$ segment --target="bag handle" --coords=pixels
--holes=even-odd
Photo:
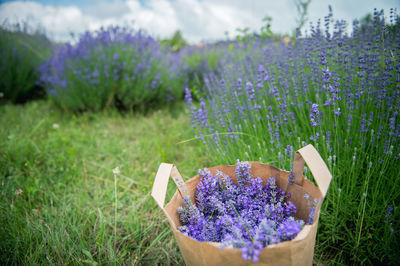
[[[310,144],[296,151],[295,156],[293,167],[294,183],[300,186],[304,185],[303,184],[303,176],[304,166],[306,162],[310,169],[313,176],[324,198],[326,194],[330,184],[332,177],[330,172],[325,163],[318,152],[313,145]]]
[[[154,182],[151,195],[156,201],[160,208],[164,209],[164,206],[169,177],[171,176],[173,180],[177,186],[179,191],[183,198],[189,196],[189,193],[181,175],[175,165],[165,163],[161,163],[157,172]]]

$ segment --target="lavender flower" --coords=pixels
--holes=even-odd
[[[185,101],[188,106],[191,106],[192,104],[192,98],[191,93],[189,89],[190,88],[185,88]]]
[[[255,92],[253,86],[251,82],[247,82],[246,85],[246,90],[250,99],[250,100],[254,100],[255,98]]]
[[[242,254],[242,258],[245,260],[251,260],[254,262],[258,262],[258,257],[260,254],[263,247],[262,243],[258,242],[259,241],[252,242],[248,241],[245,246],[241,249]]]
[[[380,181],[373,183],[369,189],[373,191],[385,191],[385,184],[398,176],[398,163],[400,159],[400,125],[399,121],[400,105],[400,66],[399,62],[400,38],[399,17],[396,10],[391,10],[391,22],[385,19],[382,12],[376,10],[371,21],[354,21],[352,30],[347,29],[344,21],[334,21],[331,12],[322,22],[312,25],[309,31],[290,45],[274,45],[274,41],[256,41],[230,44],[234,49],[227,49],[227,57],[222,59],[219,75],[209,76],[207,90],[207,106],[208,124],[203,128],[197,118],[197,135],[218,132],[227,134],[223,145],[218,146],[220,138],[215,140],[210,137],[207,145],[213,158],[223,165],[237,158],[274,162],[279,168],[289,168],[292,160],[287,160],[292,151],[288,146],[301,147],[310,142],[315,145],[334,172],[342,191],[352,192],[347,198],[348,202],[358,201],[355,195],[363,194],[363,186],[353,186],[365,180],[365,171],[369,161],[373,161],[372,174]],[[342,219],[341,223],[326,223],[327,229],[338,234],[338,238],[325,235],[320,240],[333,246],[339,238],[344,240],[346,253],[355,252],[344,226],[357,228],[363,223],[358,250],[380,250],[378,257],[382,257],[396,246],[389,237],[375,242],[366,240],[369,233],[367,228],[375,228],[382,233],[382,222],[378,219],[362,219],[355,207],[346,214],[337,210],[326,215],[333,219]],[[235,208],[245,224],[252,224],[264,219],[252,219],[249,210],[257,215],[279,219],[281,213],[278,204],[280,197],[269,191],[263,191],[271,207],[263,199],[263,209],[255,208],[253,196],[242,196],[253,189],[243,189],[240,184],[229,194],[231,200],[241,199]],[[377,193],[376,202],[396,202],[394,193]],[[308,223],[314,222],[316,216],[313,199],[310,199]],[[348,263],[358,264],[361,260],[373,265],[370,257],[366,256]],[[372,215],[377,211],[373,208],[365,208],[365,217]],[[343,200],[334,201],[333,208],[342,207]],[[228,204],[229,213],[235,213],[235,209]],[[224,80],[223,91],[220,84],[220,79]],[[353,156],[351,151],[357,148],[358,152]],[[249,186],[253,183],[239,181]],[[336,189],[330,196],[339,193]],[[241,134],[229,135],[233,131]],[[259,231],[260,237],[265,233]],[[386,264],[391,260],[385,258]]]
[[[296,207],[292,202],[287,200],[290,196],[276,185],[276,181],[274,177],[269,178],[265,187],[261,178],[251,176],[251,165],[247,162],[242,162],[238,160],[235,173],[239,184],[235,184],[231,178],[220,171],[216,171],[216,176],[212,175],[207,169],[199,170],[200,178],[195,194],[196,205],[192,204],[189,198],[184,198],[182,206],[178,206],[178,214],[183,225],[178,228],[182,233],[199,241],[206,241],[221,242],[221,249],[231,245],[236,248],[241,248],[242,258],[246,260],[257,262],[262,249],[267,245],[293,239],[303,227],[304,221],[295,221]]]
[[[311,123],[312,126],[315,127],[318,125],[320,125],[320,117],[318,107],[320,105],[316,104],[312,104],[311,109],[310,119]]]
[[[125,27],[110,27],[106,29],[102,28],[95,32],[87,32],[80,37],[78,43],[74,45],[68,44],[58,46],[53,55],[40,67],[41,77],[41,84],[45,85],[52,98],[63,108],[75,111],[83,111],[88,110],[99,111],[112,106],[123,109],[129,109],[139,106],[144,106],[156,102],[160,103],[180,98],[183,94],[183,88],[177,89],[181,71],[177,71],[175,66],[178,62],[169,62],[170,58],[164,52],[158,41],[140,31],[134,31]]]

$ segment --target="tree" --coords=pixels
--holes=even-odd
[[[298,17],[296,20],[297,25],[297,29],[300,31],[303,27],[307,21],[308,19],[307,14],[308,16],[308,9],[309,5],[311,2],[311,0],[294,0],[294,4],[295,3],[298,15]]]

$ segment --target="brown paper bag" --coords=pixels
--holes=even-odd
[[[289,172],[258,162],[250,162],[252,176],[262,178],[265,184],[270,177],[274,176],[279,187],[291,193],[290,199],[297,207],[296,219],[308,221],[309,213],[308,201],[303,197],[307,193],[313,199],[318,199],[318,203],[315,209],[314,222],[310,225],[306,225],[293,240],[271,245],[263,248],[259,257],[259,262],[255,263],[242,259],[240,248],[230,248],[220,249],[220,243],[210,242],[200,242],[184,235],[177,229],[181,224],[177,210],[178,206],[182,206],[182,198],[189,195],[194,204],[196,187],[200,180],[199,174],[186,182],[184,182],[175,165],[162,163],[156,175],[152,191],[152,196],[165,214],[187,265],[247,265],[251,264],[268,265],[312,265],[315,241],[319,217],[320,208],[329,186],[332,177],[326,165],[317,151],[312,145],[308,145],[296,151],[293,168],[294,180],[293,184],[288,184]],[[168,180],[171,175],[178,188],[170,202],[164,207],[165,198]],[[236,182],[235,170],[236,166],[221,165],[207,169],[213,174],[218,170],[228,175]],[[319,188],[303,177],[303,170],[306,162]]]

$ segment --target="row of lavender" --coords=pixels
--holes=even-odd
[[[37,68],[43,60],[50,55],[53,44],[41,33],[27,34],[27,24],[21,25],[17,24],[12,31],[6,30],[0,27],[0,53],[1,57],[0,64],[0,102],[24,103],[28,100],[40,98],[45,95],[44,87],[39,84],[40,74]]]
[[[188,66],[185,60],[193,53],[193,49],[187,49],[183,52],[177,53],[173,52],[167,47],[161,47],[160,42],[143,32],[119,27],[112,27],[94,32],[88,32],[81,36],[77,45],[66,44],[58,48],[50,59],[41,66],[41,82],[47,86],[50,95],[62,108],[75,111],[100,111],[112,107],[116,107],[120,109],[131,109],[139,107],[147,108],[151,105],[160,105],[166,102],[182,99],[184,85],[189,83],[187,72]]]
[[[113,107],[124,110],[143,108],[183,99],[184,87],[188,86],[192,88],[194,92],[199,92],[203,83],[201,77],[202,73],[208,72],[217,65],[219,56],[214,52],[213,46],[205,46],[201,47],[187,46],[178,51],[173,51],[172,47],[165,45],[161,45],[159,41],[141,31],[137,31],[124,27],[111,27],[93,32],[87,32],[81,36],[76,44],[53,44],[42,34],[31,35],[17,26],[13,31],[0,28],[0,51],[3,55],[0,65],[0,101],[10,101],[15,103],[24,102],[32,99],[32,95],[45,96],[45,91],[51,99],[64,110],[77,111],[100,111]]]
[[[395,263],[399,261],[400,208],[400,116],[400,17],[392,10],[389,18],[385,19],[383,13],[375,10],[373,20],[362,25],[355,21],[351,35],[346,32],[346,22],[333,20],[331,12],[325,19],[324,30],[319,24],[311,28],[308,35],[288,44],[283,42],[276,45],[258,41],[236,44],[235,50],[243,52],[226,56],[218,75],[210,74],[206,80],[208,95],[207,99],[202,99],[199,106],[192,103],[190,91],[186,91],[186,99],[190,107],[193,126],[197,132],[196,137],[208,147],[210,156],[214,159],[216,164],[232,164],[236,159],[262,161],[284,169],[291,169],[294,151],[309,143],[314,145],[327,163],[334,177],[322,212],[316,252],[325,259],[332,259],[340,263]],[[311,173],[306,172],[307,178],[312,178]]]

